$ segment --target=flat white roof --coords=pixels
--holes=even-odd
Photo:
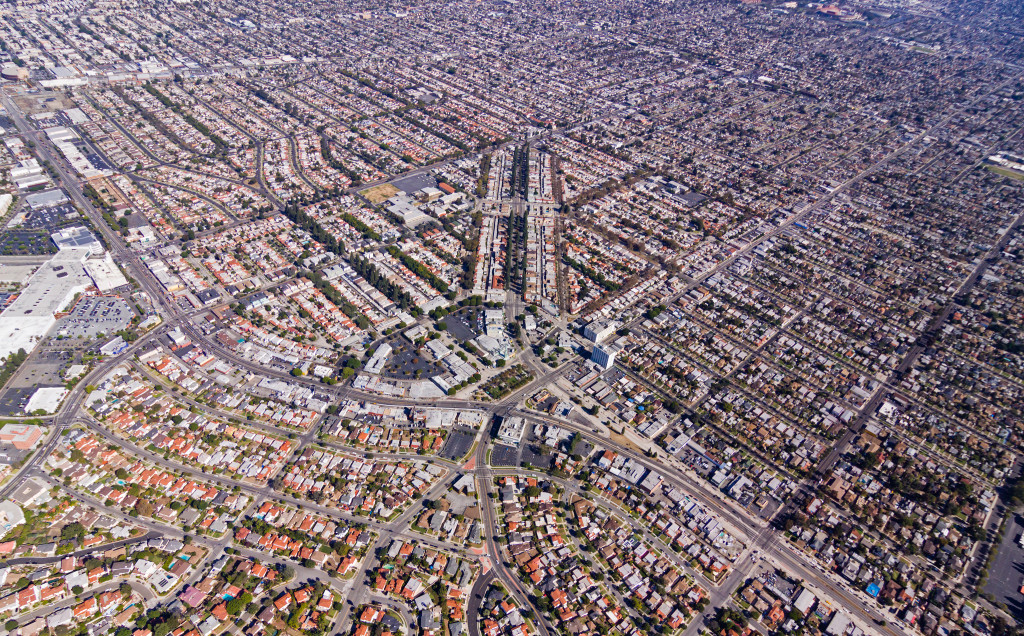
[[[0,282],[8,282],[23,283],[28,280],[39,266],[34,264],[30,265],[16,265],[0,263]]]
[[[6,359],[10,354],[15,353],[20,349],[30,352],[35,348],[39,341],[52,327],[56,323],[56,319],[51,315],[47,316],[29,317],[0,315],[0,359]]]
[[[40,267],[29,279],[27,285],[15,301],[0,314],[0,359],[23,348],[27,352],[31,351],[56,322],[54,314],[68,306],[76,294],[84,292],[92,283],[82,263],[90,252],[86,249],[72,248],[62,250]]]
[[[43,387],[36,390],[28,401],[25,407],[25,413],[30,414],[40,409],[51,415],[56,411],[64,397],[68,392],[66,388],[62,387]]]
[[[102,293],[116,288],[128,284],[128,281],[114,262],[109,252],[102,259],[98,258],[90,258],[85,263],[85,269],[97,287]]]
[[[40,267],[29,280],[27,286],[13,303],[0,316],[21,316],[25,317],[47,315],[51,317],[70,303],[75,293],[83,292],[92,282],[83,264],[89,253],[89,249],[75,248],[65,248]]]

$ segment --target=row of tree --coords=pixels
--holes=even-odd
[[[145,90],[159,101],[165,106],[180,116],[190,125],[213,142],[219,149],[228,148],[227,142],[213,132],[203,123],[194,118],[191,114],[185,112],[181,105],[172,100],[161,92],[154,86],[150,82],[146,82],[143,86]]]
[[[350,318],[355,322],[360,329],[367,329],[369,325],[369,320],[352,303],[347,300],[331,285],[323,277],[319,272],[310,272],[305,275],[327,298],[337,306]]]
[[[433,288],[442,293],[447,293],[449,289],[449,285],[438,277],[419,261],[404,253],[397,247],[392,244],[386,247],[389,254],[399,261],[414,274],[427,281]]]
[[[372,262],[357,255],[353,255],[349,258],[353,268],[358,273],[372,286],[401,307],[404,311],[411,307],[412,301],[411,295],[382,275]]]
[[[283,208],[283,213],[293,222],[306,231],[316,240],[323,245],[330,251],[338,255],[344,254],[345,250],[343,241],[334,237],[329,233],[314,219],[301,209],[297,203],[290,203]]]

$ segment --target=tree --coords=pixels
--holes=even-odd
[[[84,537],[86,530],[82,524],[78,522],[75,522],[68,524],[61,529],[61,538],[64,540],[79,540]]]
[[[5,622],[5,627],[9,632],[13,631],[18,628],[19,624],[17,620],[11,619]]]
[[[663,312],[665,308],[663,305],[658,305],[651,308],[647,311],[647,317],[652,320],[659,316]]]

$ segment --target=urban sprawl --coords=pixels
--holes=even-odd
[[[1024,633],[1024,60],[1024,5],[1015,0],[766,0],[394,1],[10,0],[0,13],[0,636],[785,636],[1010,635]]]

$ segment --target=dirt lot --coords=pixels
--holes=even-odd
[[[376,205],[392,197],[399,192],[399,189],[390,184],[382,184],[365,190],[359,193],[372,203]]]
[[[639,453],[645,452],[645,451],[627,436],[612,432],[610,438],[615,442],[621,445],[629,448]]]
[[[72,108],[74,107],[74,103],[69,100],[66,100],[61,92],[41,92],[36,94],[15,96],[13,100],[26,115],[48,112],[52,112]]]

